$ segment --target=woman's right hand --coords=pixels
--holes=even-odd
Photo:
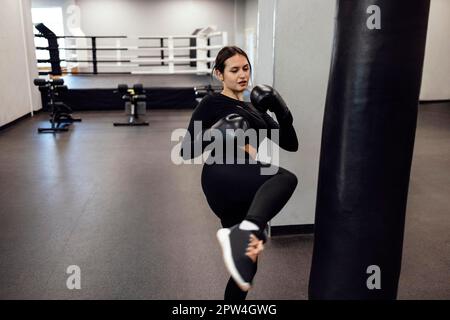
[[[246,144],[243,149],[246,152],[251,156],[253,160],[256,160],[257,155],[257,151],[252,145],[248,144]]]
[[[238,114],[232,113],[234,114],[230,114],[216,122],[211,128],[207,130],[209,135],[214,136],[213,132],[208,132],[208,131],[217,130],[221,133],[222,137],[226,140],[233,140],[237,139],[237,131],[235,130],[241,129],[243,132],[249,128],[249,123],[243,117]]]
[[[256,262],[257,258],[259,255],[264,249],[263,241],[258,239],[257,237],[252,234],[250,237],[251,239],[249,247],[247,248],[246,255],[254,262]]]

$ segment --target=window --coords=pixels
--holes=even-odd
[[[58,36],[63,36],[64,34],[63,12],[61,7],[51,7],[49,8],[32,8],[32,20],[33,24],[39,23],[43,23]],[[36,55],[37,59],[49,59],[49,52],[46,50],[36,50]],[[35,46],[47,47],[48,43],[45,38],[41,38],[35,37]],[[65,47],[65,39],[58,39],[59,47]],[[60,59],[65,59],[65,51],[60,49]],[[50,64],[39,63],[37,67],[50,67]],[[66,62],[61,62],[61,66],[66,66]],[[34,29],[34,33],[38,33],[37,29]]]

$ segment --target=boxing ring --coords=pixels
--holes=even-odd
[[[131,86],[136,83],[142,83],[148,95],[147,107],[151,109],[160,108],[195,108],[200,92],[220,90],[220,83],[214,81],[211,75],[211,67],[217,53],[228,41],[226,32],[217,32],[210,27],[197,29],[190,35],[124,36],[57,36],[43,24],[34,25],[40,34],[35,34],[38,70],[41,77],[62,77],[69,89],[63,98],[75,110],[110,110],[123,108],[122,100],[112,92],[122,83]],[[38,53],[43,51],[49,54]]]

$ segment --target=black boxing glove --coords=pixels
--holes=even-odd
[[[286,104],[279,93],[274,89],[267,85],[256,85],[251,92],[250,98],[253,105],[259,110],[264,113],[268,110],[275,113],[277,120],[281,123],[292,123],[292,116]]]
[[[214,137],[214,135],[208,130],[219,130],[224,138],[224,140],[234,140],[238,137],[236,130],[241,129],[244,131],[249,128],[249,123],[241,116],[235,113],[230,114],[216,122],[211,128],[207,130],[205,134]]]
[[[218,130],[222,133],[220,137],[225,144],[227,140],[232,140],[233,144],[237,141],[238,133],[234,130],[241,129],[244,131],[249,128],[248,122],[241,116],[237,114],[230,114],[221,119],[209,128],[199,133],[191,139],[188,139],[186,134],[183,140],[180,152],[180,156],[185,160],[194,158],[200,155],[205,149],[209,145],[218,137],[213,130]],[[190,149],[190,152],[185,151]],[[231,130],[227,131],[227,129],[233,129]],[[242,142],[242,139],[238,140]]]

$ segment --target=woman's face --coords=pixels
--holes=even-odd
[[[250,76],[250,66],[246,57],[239,54],[237,54],[225,60],[225,66],[223,74],[218,71],[219,78],[223,83],[224,89],[228,89],[234,92],[243,92],[247,88]]]

